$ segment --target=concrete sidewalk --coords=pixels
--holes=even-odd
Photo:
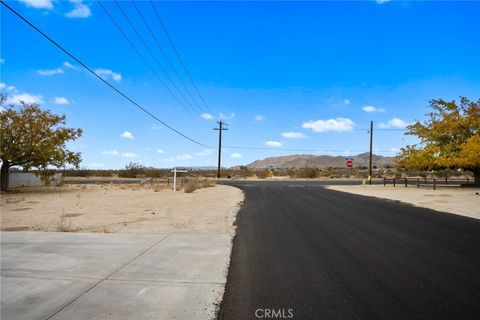
[[[1,319],[183,319],[190,320],[214,318],[216,306],[222,299],[231,250],[231,236],[222,234],[191,235],[187,234],[163,235],[72,233],[14,232],[2,232],[1,240]]]

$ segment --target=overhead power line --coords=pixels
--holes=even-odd
[[[5,1],[1,0],[2,5],[3,5],[28,25],[40,34],[51,43],[79,64],[94,76],[105,84],[132,104],[137,108],[149,116],[157,121],[170,130],[181,136],[189,141],[201,146],[209,148],[213,148],[198,141],[190,137],[178,130],[168,124],[156,116],[148,110],[140,105],[131,98],[126,94],[117,88],[109,82],[100,76],[84,63],[61,45],[54,40],[33,24],[14,9],[8,5]]]
[[[265,147],[256,147],[242,146],[238,146],[224,145],[223,148],[237,149],[246,150],[258,150],[279,151],[301,152],[343,152],[346,150],[349,152],[360,152],[364,153],[367,151],[363,150],[348,150],[348,148],[342,150],[338,149],[303,149],[287,148]],[[375,152],[394,152],[396,151],[386,150],[376,150]]]
[[[180,54],[180,53],[175,44],[172,38],[166,28],[166,27],[153,2],[151,0],[149,1],[154,11],[155,15],[161,26],[171,45],[175,52],[178,59],[182,65],[186,73],[196,92],[209,112],[212,113],[212,111],[204,98],[201,93],[193,79],[193,78]]]
[[[154,60],[157,65],[158,65],[165,75],[166,77],[186,103],[193,109],[191,110],[195,110],[195,108],[185,96],[182,92],[178,87],[177,85],[168,74],[168,73],[160,62],[155,55],[148,44],[140,33],[127,14],[123,9],[119,3],[118,0],[115,0],[115,3],[123,16],[127,22],[133,30],[142,43]]]
[[[47,40],[75,61],[95,77],[113,90],[137,108],[167,128],[177,134],[189,141],[200,146],[211,149],[215,148],[205,144],[188,136],[160,119],[147,109],[136,102],[122,91],[100,76],[73,54],[58,43],[15,10],[7,4],[4,0],[0,0],[1,4],[3,5],[19,18],[45,38]],[[296,152],[331,152],[333,151],[340,152],[345,150],[323,149],[302,149],[280,148],[254,147],[225,145],[225,148],[249,150],[289,151]],[[392,151],[378,150],[375,152],[394,152]],[[360,150],[351,150],[348,152],[363,152]],[[385,130],[403,130],[401,129],[382,129]],[[355,129],[358,130],[365,130],[363,129]]]
[[[135,52],[147,67],[154,75],[156,78],[162,85],[175,99],[183,109],[195,119],[198,120],[198,118],[194,115],[190,109],[186,108],[182,102],[179,99],[170,89],[161,78],[152,66],[148,62],[145,58],[140,52],[137,48],[118,24],[107,9],[103,4],[101,0],[97,2],[108,17],[110,21],[116,28],[124,38],[129,44]]]
[[[150,25],[146,19],[137,5],[136,2],[131,0],[131,2],[135,8],[138,14],[145,25],[151,36],[170,67],[173,71],[185,90],[188,94],[191,99],[195,104],[198,108],[200,112],[205,112],[205,111],[192,94],[179,74],[161,45],[160,42],[150,26]]]

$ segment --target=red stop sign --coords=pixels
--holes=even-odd
[[[349,160],[346,162],[346,166],[350,168],[351,167],[353,166],[353,161]]]

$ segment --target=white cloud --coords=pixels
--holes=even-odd
[[[16,92],[15,87],[13,86],[8,86],[6,83],[0,82],[0,90],[6,89],[7,91],[11,91]]]
[[[235,113],[232,112],[228,115],[227,115],[223,113],[219,113],[219,119],[228,120],[230,120],[234,118],[235,117]]]
[[[51,9],[53,8],[53,4],[51,0],[18,0],[21,2],[25,4],[30,7],[32,7],[38,9]]]
[[[106,78],[110,77],[114,80],[118,82],[121,81],[122,77],[121,74],[111,71],[113,70],[108,69],[104,69],[100,68],[95,70],[95,73],[100,76],[104,76],[104,78]]]
[[[397,152],[401,151],[397,148],[396,148],[392,147],[394,148],[389,148],[389,151],[392,152]]]
[[[256,115],[254,118],[255,121],[262,121],[266,118],[262,115]]]
[[[285,132],[281,134],[284,138],[295,139],[303,139],[307,137],[301,132]]]
[[[236,158],[234,159],[242,158],[242,154],[238,153],[232,153],[231,156],[231,158]]]
[[[213,118],[213,116],[211,114],[207,113],[202,113],[201,116],[204,120],[212,120]]]
[[[8,99],[8,103],[17,104],[18,104],[22,101],[25,103],[30,104],[34,103],[39,104],[43,103],[43,97],[40,95],[32,95],[25,93],[23,94],[17,94]]]
[[[90,8],[86,5],[84,4],[82,0],[70,0],[71,3],[74,4],[74,9],[66,13],[65,16],[72,18],[86,18],[91,16],[91,12]]]
[[[4,107],[0,106],[0,113],[4,112],[6,109]]]
[[[352,102],[348,99],[344,99],[344,104],[346,105],[350,105],[351,103]]]
[[[379,124],[379,128],[385,129],[386,128],[404,128],[409,125],[407,122],[399,118],[396,117],[384,123],[383,122]]]
[[[121,154],[122,156],[123,157],[130,158],[134,158],[138,157],[138,155],[134,153],[130,152],[126,152]]]
[[[129,139],[134,139],[134,137],[132,133],[128,131],[124,131],[121,135],[123,137]]]
[[[210,156],[212,153],[212,151],[208,149],[204,149],[203,151],[195,153],[195,155],[200,156]]]
[[[64,67],[75,70],[79,68],[66,61],[63,63],[63,65]]]
[[[65,105],[70,103],[70,101],[64,97],[55,97],[54,99],[54,103],[60,105]]]
[[[277,141],[266,141],[265,144],[270,147],[282,147],[282,143],[281,143]]]
[[[366,105],[368,106],[365,106],[361,109],[365,112],[369,112],[367,113],[374,112],[383,112],[387,111],[383,108],[377,108],[371,105]]]
[[[339,117],[334,119],[310,121],[303,123],[302,127],[306,129],[311,129],[315,132],[325,132],[330,131],[345,132],[352,131],[355,125],[355,123],[351,119]]]
[[[383,4],[391,1],[389,0],[377,0],[375,1],[379,4]]]
[[[187,160],[191,160],[192,158],[193,157],[189,154],[182,154],[184,155],[179,155],[175,158],[178,160],[184,161]]]
[[[110,155],[115,156],[119,155],[119,152],[117,150],[113,149],[111,150],[106,150],[102,151],[102,154],[106,155]]]
[[[51,69],[39,70],[36,72],[40,75],[45,76],[49,76],[58,74],[62,74],[64,73],[63,69],[59,68],[55,68],[57,69]]]
[[[158,148],[157,153],[162,154],[166,153],[165,152],[164,150],[160,149],[159,150]]]
[[[4,64],[5,62],[6,61],[2,58],[0,58],[0,64]]]

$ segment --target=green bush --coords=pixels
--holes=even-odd
[[[119,171],[118,176],[124,178],[135,178],[139,176],[145,176],[146,171],[145,167],[138,163],[132,162],[131,162],[127,165],[126,165],[125,169]]]

